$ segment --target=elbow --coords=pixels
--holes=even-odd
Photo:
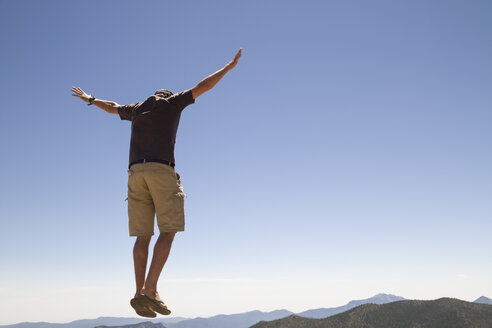
[[[192,89],[192,94],[194,99],[195,99],[205,92],[211,89],[211,86],[206,82],[201,82],[193,88]]]
[[[202,81],[204,82],[199,83],[198,87],[201,92],[202,93],[203,93],[210,90],[213,86],[212,83],[211,83],[207,81]]]

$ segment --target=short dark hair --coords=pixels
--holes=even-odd
[[[166,98],[172,96],[173,94],[170,90],[164,89],[160,89],[158,90],[153,94],[155,95]]]

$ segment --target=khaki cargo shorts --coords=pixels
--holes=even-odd
[[[129,227],[130,236],[146,236],[154,234],[154,215],[157,219],[157,224],[160,232],[171,232],[184,231],[184,199],[185,196],[181,183],[179,174],[171,167],[161,163],[151,162],[146,162],[132,165],[128,172],[128,205]]]

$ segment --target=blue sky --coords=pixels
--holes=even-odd
[[[3,235],[0,241],[0,293],[10,297],[1,299],[0,325],[25,321],[62,322],[100,316],[135,316],[128,302],[134,291],[131,251],[134,239],[127,237],[126,187],[130,124],[70,96],[73,84],[100,98],[124,104],[143,100],[159,88],[184,91],[227,63],[241,46],[244,53],[238,65],[211,91],[203,95],[183,113],[177,139],[176,158],[186,194],[186,232],[178,235],[158,288],[175,315],[191,316],[286,308],[295,311],[334,306],[383,292],[411,298],[428,299],[449,296],[472,301],[482,295],[492,297],[492,240],[490,236],[492,225],[492,128],[492,63],[492,4],[488,1],[144,1],[0,1],[1,80],[0,94],[2,101],[0,219]]]

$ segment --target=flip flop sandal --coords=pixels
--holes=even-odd
[[[130,303],[133,308],[138,315],[143,317],[154,318],[157,316],[155,312],[150,309],[144,304],[141,301],[138,297],[131,299]]]
[[[139,300],[149,308],[154,311],[163,315],[169,315],[171,312],[164,303],[164,302],[157,300],[151,298],[145,295],[141,294],[137,296],[138,301]]]

